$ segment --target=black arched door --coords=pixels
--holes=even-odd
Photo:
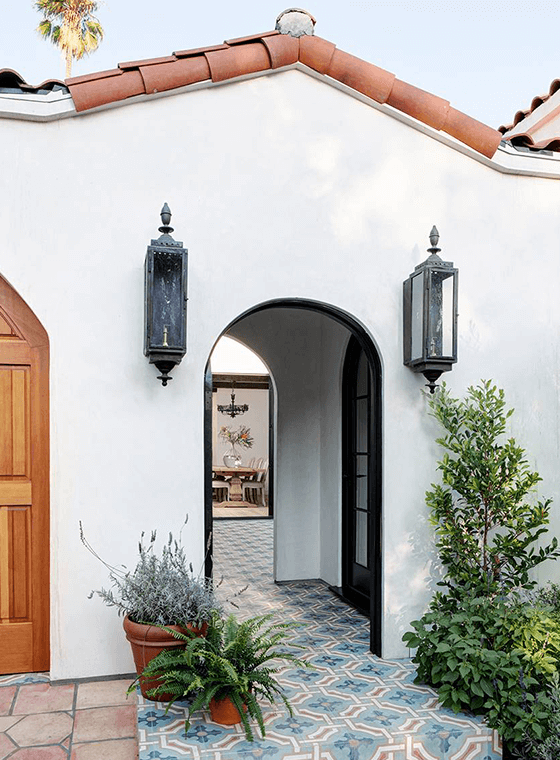
[[[372,650],[376,650],[379,633],[380,603],[380,522],[378,452],[377,420],[378,378],[358,340],[353,336],[349,342],[345,360],[343,390],[343,483],[342,578],[342,594],[351,604],[372,618]]]

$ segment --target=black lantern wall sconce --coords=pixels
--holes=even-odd
[[[149,359],[149,364],[154,364],[161,373],[158,377],[164,387],[171,378],[168,373],[180,363],[186,352],[187,267],[188,252],[180,241],[176,241],[170,236],[174,229],[169,226],[171,218],[169,206],[165,203],[161,212],[162,225],[158,230],[163,234],[148,245],[145,261],[145,342],[144,353]]]
[[[441,249],[437,247],[439,236],[438,229],[434,226],[430,234],[430,256],[416,267],[414,271],[403,284],[404,304],[404,364],[416,373],[423,372],[431,393],[435,391],[437,380],[443,372],[451,370],[453,364],[457,362],[458,271],[451,262],[443,261],[438,254]]]

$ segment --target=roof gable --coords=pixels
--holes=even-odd
[[[67,79],[65,83],[69,88],[77,111],[82,112],[119,102],[138,95],[150,95],[201,83],[222,83],[241,77],[260,73],[268,74],[285,67],[300,64],[329,79],[339,82],[379,103],[386,104],[437,130],[441,130],[489,158],[494,155],[502,138],[501,133],[455,109],[445,100],[396,78],[394,74],[338,49],[333,43],[314,35],[292,36],[275,30],[228,41],[222,44],[190,50],[178,51],[168,56],[122,63],[115,69]]]

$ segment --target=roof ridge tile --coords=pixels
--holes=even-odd
[[[486,156],[491,157],[497,149],[502,137],[501,133],[451,107],[448,101],[396,78],[394,74],[338,49],[334,43],[314,35],[304,35],[298,38],[274,31],[227,40],[224,44],[174,52],[171,56],[121,63],[117,69],[87,75],[66,80],[79,112],[141,94],[152,94],[211,79],[216,84],[242,76],[275,69],[298,62],[349,87],[382,104],[386,104],[438,130],[442,130]],[[560,89],[560,80],[555,80],[554,86]]]

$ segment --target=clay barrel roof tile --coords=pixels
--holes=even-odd
[[[444,131],[487,157],[491,159],[498,147],[501,141],[502,137],[501,133],[494,129],[451,107],[448,109],[448,117],[444,127]]]
[[[395,79],[395,75],[374,65],[342,51],[335,49],[327,74],[337,80],[380,103],[385,103],[390,95]]]
[[[275,36],[265,37],[261,40],[267,48],[271,63],[273,69],[296,63],[299,59],[299,55],[300,47],[298,39],[287,35],[279,35]]]
[[[336,47],[333,43],[316,36],[305,35],[299,38],[299,61],[322,74],[326,74],[329,70]]]
[[[153,93],[165,91],[210,79],[210,70],[205,56],[199,55],[156,65],[140,66],[140,70],[144,83],[146,93]]]
[[[212,51],[205,53],[210,69],[211,77],[213,82],[220,82],[246,74],[265,70],[271,67],[271,63],[267,49],[261,42],[232,46],[224,50]]]
[[[447,119],[450,106],[449,102],[430,93],[415,87],[396,78],[393,87],[387,102],[391,106],[438,130],[444,129]]]
[[[139,71],[132,70],[124,72],[120,71],[120,76],[111,75],[103,78],[90,79],[80,83],[74,83],[70,80],[65,81],[70,89],[76,110],[80,112],[113,102],[144,93],[144,82]]]

